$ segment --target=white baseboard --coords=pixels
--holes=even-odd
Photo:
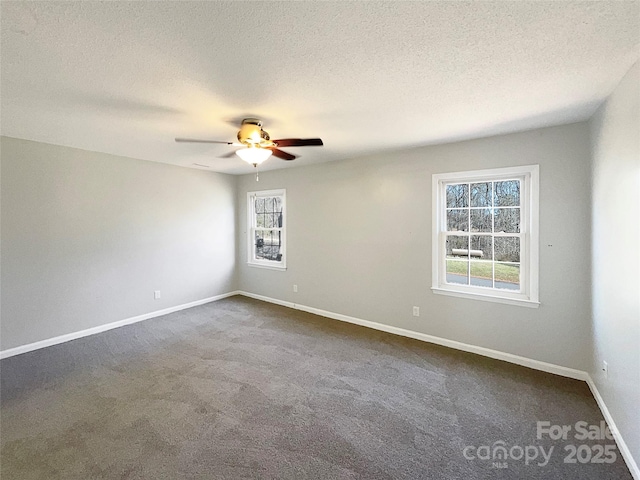
[[[0,359],[6,358],[54,345],[95,334],[123,326],[128,325],[193,307],[212,302],[241,293],[236,291],[223,294],[160,310],[106,324],[40,341],[0,351]]]
[[[290,308],[302,310],[301,306],[294,303],[273,298],[256,294],[251,293],[244,291],[238,291],[237,293],[244,296],[263,301],[283,306]]]
[[[512,354],[460,342],[401,328],[361,319],[323,310],[250,293],[240,290],[239,294],[252,298],[307,312],[342,321],[363,326],[382,331],[431,343],[485,356],[554,374],[575,379],[586,381],[588,374],[583,371],[544,362]]]
[[[605,419],[623,457],[632,475],[635,480],[640,480],[640,469],[638,466],[621,434],[602,397],[595,383],[590,375],[587,375],[587,383]]]

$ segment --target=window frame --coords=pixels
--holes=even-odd
[[[270,190],[247,192],[247,263],[249,266],[276,270],[286,270],[286,212],[287,208],[286,203],[286,189],[276,189]],[[255,199],[260,197],[281,197],[282,201],[282,227],[274,228],[262,228],[256,226]],[[278,230],[281,232],[282,244],[282,256],[280,261],[260,259],[256,258],[254,244],[255,232],[259,230]]]
[[[432,174],[432,285],[431,289],[434,293],[486,301],[537,308],[539,303],[539,165],[522,166],[437,174]],[[446,240],[447,236],[446,213],[446,184],[471,183],[512,180],[521,180],[520,204],[520,291],[516,292],[490,287],[446,283]],[[473,235],[469,228],[469,239]]]

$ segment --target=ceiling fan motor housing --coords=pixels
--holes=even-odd
[[[242,124],[237,136],[239,142],[251,147],[267,147],[272,146],[272,142],[270,141],[270,137],[268,133],[262,129],[262,121],[254,118],[247,118],[242,121]]]

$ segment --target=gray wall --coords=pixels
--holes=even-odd
[[[589,130],[586,122],[464,142],[387,153],[341,162],[261,173],[259,184],[252,175],[241,176],[238,185],[238,255],[239,289],[252,293],[514,354],[585,371],[590,363],[590,210],[589,199],[590,171]],[[540,164],[540,308],[536,309],[435,295],[431,291],[431,174],[528,164]],[[288,208],[288,270],[284,272],[249,267],[246,263],[246,191],[286,187]],[[421,317],[412,317],[413,305],[420,306]],[[292,291],[292,284],[298,284],[298,294]]]
[[[627,74],[612,95],[591,120],[591,127],[593,147],[592,242],[594,362],[591,368],[591,375],[636,461],[640,458],[640,236],[639,228],[640,218],[640,64],[637,63]],[[601,369],[603,360],[609,363],[609,372],[606,378]]]
[[[0,146],[2,159],[1,194],[2,267],[1,276],[1,350],[6,349],[202,299],[235,290],[235,177],[40,143],[2,137]],[[161,290],[162,298],[154,301],[153,290]]]

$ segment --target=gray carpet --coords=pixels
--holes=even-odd
[[[241,297],[227,299],[1,361],[1,479],[352,479],[632,479],[617,449],[615,463],[564,463],[567,444],[607,445],[613,441],[553,441],[536,439],[536,421],[570,426],[581,420],[597,425],[603,418],[586,384],[498,361],[360,327]],[[462,454],[466,447],[494,446],[500,440],[508,447],[555,447],[547,466],[539,466],[542,456],[527,465],[524,458],[493,465],[494,460],[468,459]]]

